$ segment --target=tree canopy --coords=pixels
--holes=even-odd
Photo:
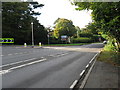
[[[109,39],[113,39],[112,40],[115,45],[116,49],[120,52],[120,36],[119,38],[120,32],[120,2],[74,2],[74,6],[75,5],[79,7],[75,9],[78,10],[92,10],[92,17],[94,24],[96,28],[97,29],[104,34],[108,35]]]
[[[70,37],[75,35],[73,34],[76,34],[76,30],[75,26],[74,26],[72,21],[67,19],[62,18],[58,18],[55,22],[54,35],[56,35],[54,36],[58,38],[59,37],[62,35],[66,35]]]
[[[31,3],[25,2],[3,2],[2,5],[3,5],[2,8],[2,36],[4,38],[14,38],[15,42],[15,44],[22,44],[26,42],[27,44],[31,44],[31,22],[35,23],[34,24],[34,33],[35,39],[36,37],[38,38],[34,40],[36,41],[34,42],[38,42],[39,39],[39,42],[42,41],[44,42],[46,40],[42,40],[41,36],[42,38],[43,36],[43,38],[47,36],[47,34],[44,28],[45,27],[41,25],[37,19],[37,18],[33,17],[36,15],[40,15],[40,13],[39,12],[35,12],[34,9],[43,7],[45,5],[41,4],[40,4],[36,2],[29,2]],[[44,36],[43,34],[44,32]]]

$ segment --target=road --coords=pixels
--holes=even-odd
[[[2,63],[3,65],[1,66],[3,70],[1,73],[2,75],[2,87],[5,88],[70,88],[71,86],[74,82],[76,80],[80,77],[80,74],[82,71],[93,57],[97,54],[104,45],[99,43],[97,44],[92,44],[80,46],[76,46],[58,47],[53,47],[33,48],[23,48],[18,46],[12,47],[7,47],[7,46],[2,48],[2,56],[1,54],[2,59]]]

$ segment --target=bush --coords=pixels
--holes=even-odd
[[[110,40],[105,46],[104,49],[106,51],[117,51],[116,47],[114,45]]]
[[[80,38],[74,38],[72,42],[75,43],[90,43],[94,41],[90,38],[87,38],[83,37],[85,38],[82,37]]]
[[[60,43],[59,39],[58,39],[54,37],[50,37],[49,39],[49,43],[52,44],[59,44]]]
[[[113,64],[114,65],[119,65],[120,67],[120,62],[119,58],[120,52],[116,52],[108,51],[102,51],[98,57],[97,60],[100,61],[101,61]]]

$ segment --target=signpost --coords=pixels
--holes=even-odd
[[[68,36],[66,35],[62,35],[61,37],[61,41],[65,41],[67,44],[68,38]]]

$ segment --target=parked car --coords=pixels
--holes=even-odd
[[[103,40],[103,44],[107,44],[107,43],[106,39],[104,42]]]

